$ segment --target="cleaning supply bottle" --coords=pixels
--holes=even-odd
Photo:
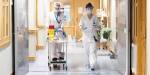
[[[55,36],[55,31],[54,26],[55,25],[51,24],[50,23],[48,31],[49,35],[49,39],[52,41],[53,41]]]

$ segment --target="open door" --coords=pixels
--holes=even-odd
[[[27,29],[28,29],[27,12],[28,7],[27,5],[28,1],[27,3],[28,0],[14,0],[14,4],[13,8],[14,6],[13,11],[14,11],[13,14],[14,19],[13,28],[13,40],[16,40],[14,41],[13,41],[14,49],[13,47],[14,51],[14,60],[15,58],[14,65],[15,65],[14,68],[15,75],[24,75],[28,72],[29,68],[27,57],[28,57],[28,33]]]

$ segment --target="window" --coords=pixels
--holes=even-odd
[[[9,45],[10,39],[10,0],[0,0],[0,48],[1,48],[7,45],[8,43]]]

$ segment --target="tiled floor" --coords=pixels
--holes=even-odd
[[[98,63],[95,71],[93,72],[92,72],[85,66],[86,60],[85,53],[83,49],[82,44],[69,44],[68,49],[68,71],[62,71],[64,70],[58,71],[52,71],[50,72],[48,68],[48,64],[47,66],[48,61],[47,57],[48,55],[48,51],[46,47],[45,50],[39,50],[37,53],[37,57],[38,55],[37,61],[33,62],[30,62],[30,66],[29,70],[30,70],[28,74],[26,75],[123,75],[119,72],[118,68],[119,66],[117,60],[118,59],[110,59],[109,56],[98,56],[97,63]],[[101,49],[99,53],[104,53],[108,54],[110,53],[102,50]]]

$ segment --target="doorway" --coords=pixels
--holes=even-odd
[[[107,75],[109,74],[122,75],[126,75],[128,74],[130,69],[129,67],[130,63],[129,58],[130,58],[129,51],[130,53],[129,45],[130,47],[129,36],[129,20],[128,22],[129,17],[129,10],[128,9],[129,5],[128,0],[115,0],[117,1],[109,0],[97,0],[99,1],[92,0],[91,3],[95,6],[94,13],[96,16],[100,15],[96,13],[103,12],[103,14],[99,16],[99,19],[102,20],[103,28],[104,31],[111,30],[111,31],[113,35],[112,41],[106,44],[105,40],[100,41],[100,42],[104,41],[104,43],[102,43],[102,46],[99,42],[97,45],[99,53],[98,54],[98,62],[99,66],[95,72],[91,72],[85,69],[84,64],[85,62],[86,64],[86,56],[84,56],[85,54],[83,47],[81,38],[82,34],[81,29],[80,31],[79,26],[78,24],[80,20],[80,16],[82,16],[82,12],[84,9],[85,4],[89,2],[88,0],[83,0],[85,1],[81,2],[78,0],[71,0],[69,4],[65,5],[64,3],[64,9],[65,8],[67,12],[69,9],[70,15],[69,13],[70,19],[70,21],[66,22],[65,23],[64,29],[70,38],[71,43],[68,45],[68,49],[70,50],[68,53],[69,58],[68,61],[70,61],[69,64],[69,68],[68,72],[77,73],[91,73]],[[47,46],[44,51],[38,51],[38,54],[41,55],[42,52],[44,56],[37,56],[40,57],[38,58],[44,57],[44,61],[42,60],[40,60],[45,64],[46,62],[46,70],[44,70],[45,68],[41,67],[39,71],[39,68],[37,71],[37,67],[32,67],[32,71],[29,72],[29,75],[35,75],[39,73],[44,74],[53,74],[53,72],[50,72],[48,68],[47,63],[48,59],[46,58],[48,57]],[[37,62],[39,66],[40,62],[40,61],[36,61],[34,62],[30,62],[29,65],[33,65]],[[54,71],[54,75],[56,72],[66,74],[66,71],[60,71],[62,72],[56,71]],[[109,49],[107,45],[111,46],[113,50],[106,50]],[[121,8],[126,7],[125,9],[128,10],[128,11],[126,11]],[[25,27],[21,25],[21,27],[26,28],[26,25]],[[18,44],[20,44],[15,42],[16,46]],[[19,28],[17,27],[13,26],[17,29]],[[25,39],[27,35],[25,35],[24,38]],[[25,2],[22,0],[22,4],[23,3]],[[20,14],[15,14],[15,16],[18,15]],[[26,56],[28,55],[24,56],[22,57],[28,57]],[[18,4],[16,3],[16,5],[20,5]],[[26,5],[23,7],[27,7]],[[18,22],[15,23],[19,23],[19,19]],[[27,23],[29,22],[25,22],[23,23]],[[26,41],[27,43],[27,40],[23,40]],[[25,18],[24,22],[26,20]],[[74,61],[72,60],[73,58],[74,60]],[[29,70],[27,69],[26,69],[27,71]],[[63,2],[61,2],[62,3],[63,5]],[[29,47],[24,47],[27,48]],[[82,57],[84,58],[79,58]]]

